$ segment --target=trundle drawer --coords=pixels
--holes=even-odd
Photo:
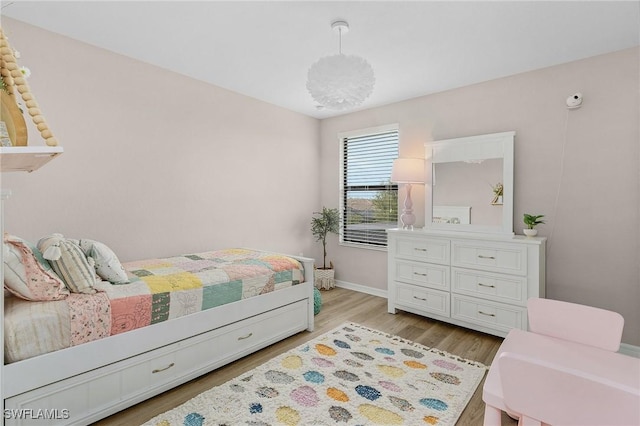
[[[396,248],[396,257],[404,259],[430,262],[448,265],[450,261],[450,244],[449,240],[433,238],[428,239],[402,238],[398,238]]]
[[[106,392],[113,393],[120,392],[120,395],[134,394],[141,384],[145,384],[146,387],[156,387],[168,382],[183,374],[189,367],[183,362],[177,362],[175,351],[171,351],[164,355],[153,358],[145,362],[132,365],[118,372],[119,382],[116,386],[102,386],[101,397]]]
[[[396,301],[399,304],[418,309],[422,311],[446,317],[450,317],[450,293],[446,292],[408,285],[400,283],[396,283]]]
[[[308,312],[307,300],[303,300],[239,321],[182,341],[109,365],[98,370],[78,375],[47,386],[6,399],[5,409],[62,409],[69,410],[59,414],[71,416],[63,420],[65,424],[82,425],[90,423],[96,413],[104,411],[114,413],[122,400],[122,406],[129,406],[133,402],[139,402],[175,386],[307,328]],[[37,425],[60,424],[55,422],[51,423],[40,420],[21,420],[11,419],[6,421],[7,425]]]
[[[156,387],[176,378],[202,370],[210,369],[225,364],[228,360],[238,358],[253,351],[258,348],[274,341],[274,337],[288,333],[290,330],[304,328],[302,324],[291,323],[292,311],[298,311],[294,316],[300,319],[307,308],[306,303],[293,304],[246,319],[203,334],[192,339],[176,343],[171,353],[149,360],[145,366],[137,365],[132,368],[122,377],[124,388],[134,390],[139,388],[141,383],[147,383],[147,387]]]
[[[284,335],[291,335],[296,331],[300,331],[306,328],[306,321],[293,322],[291,318],[302,319],[308,311],[308,307],[306,301],[302,301],[249,319],[227,327],[227,332],[215,340],[214,345],[219,345],[224,353],[229,358],[236,354],[247,354],[252,352],[258,347],[263,347],[277,340]],[[295,315],[292,311],[296,311]]]
[[[526,308],[522,308],[515,306],[501,304],[453,294],[452,297],[451,317],[456,319],[506,332],[513,328],[526,329]]]
[[[452,292],[473,296],[477,296],[487,299],[526,306],[526,296],[527,282],[526,277],[511,275],[496,274],[487,272],[482,272],[466,269],[452,268],[452,282],[451,286]]]
[[[526,276],[527,274],[527,247],[523,245],[504,243],[481,242],[458,240],[452,240],[452,266],[470,268]]]
[[[449,268],[446,266],[406,261],[396,261],[396,277],[397,281],[435,289],[446,290],[450,290],[450,275]]]

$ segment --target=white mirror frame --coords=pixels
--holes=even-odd
[[[427,177],[427,183],[424,188],[430,192],[425,198],[425,230],[440,230],[508,235],[513,236],[513,197],[514,175],[514,145],[515,131],[497,133],[429,142],[425,144],[425,150],[426,170],[431,170]],[[459,161],[481,160],[491,158],[503,158],[503,209],[502,224],[498,226],[442,223],[433,223],[433,191],[432,187],[434,164]]]

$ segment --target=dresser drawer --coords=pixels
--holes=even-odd
[[[396,303],[417,309],[425,312],[447,317],[450,317],[450,293],[446,292],[408,285],[400,283],[396,283]]]
[[[446,290],[450,290],[450,274],[448,266],[424,263],[397,260],[396,263],[396,280],[402,282],[435,289]]]
[[[452,240],[451,244],[452,258],[452,266],[464,267],[489,271],[521,275],[524,276],[527,274],[527,247],[522,245],[516,244],[489,242],[481,242],[461,240]]]
[[[451,317],[460,320],[486,327],[488,327],[502,331],[507,332],[513,328],[526,329],[526,308],[501,304],[453,294],[451,301]]]
[[[420,261],[424,261],[446,265],[450,264],[450,240],[431,238],[405,238],[399,237],[397,241],[395,254],[397,258]]]
[[[527,294],[527,282],[526,277],[511,275],[498,274],[467,269],[462,269],[453,267],[451,273],[452,277],[451,286],[452,292],[473,296],[481,297],[492,300],[526,306]]]

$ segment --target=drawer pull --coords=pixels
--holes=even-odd
[[[244,340],[249,338],[252,337],[253,333],[252,332],[245,336],[239,337],[238,336],[237,340]]]
[[[482,283],[478,283],[479,286],[491,288],[495,288],[495,286],[494,285],[490,285]]]
[[[428,301],[427,300],[426,298],[422,298],[415,296],[412,297],[418,300],[424,301]]]
[[[486,313],[481,311],[478,311],[478,313],[486,316],[495,317],[495,314]]]
[[[414,248],[414,250],[418,251],[427,252],[427,249],[423,248]]]
[[[426,273],[422,273],[414,272],[414,275],[423,276],[423,277],[427,277],[427,274]]]
[[[172,362],[172,363],[167,366],[163,368],[157,369],[152,370],[152,374],[158,373],[169,369],[173,367],[176,364]]]
[[[478,258],[485,259],[490,259],[494,260],[496,258],[493,256],[488,256],[478,255]]]

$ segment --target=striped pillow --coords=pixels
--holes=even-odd
[[[96,292],[93,287],[96,283],[95,269],[89,262],[80,247],[59,234],[54,234],[39,240],[38,246],[58,276],[62,279],[69,290],[74,293],[79,293],[92,294]]]

